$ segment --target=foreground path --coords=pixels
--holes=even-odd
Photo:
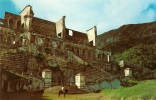
[[[62,94],[59,98],[57,94],[49,94],[44,94],[46,98],[47,100],[105,100],[101,93],[89,93],[85,94],[67,94],[65,98],[64,97]],[[47,95],[49,96],[46,97],[46,95]]]
[[[44,94],[38,93],[32,93],[22,92],[18,92],[16,93],[4,93],[0,94],[0,100],[105,100],[101,93],[95,93],[79,94],[67,94],[65,98],[64,97],[62,94],[59,98],[58,95],[59,94],[50,94],[42,93]]]

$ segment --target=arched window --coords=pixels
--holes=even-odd
[[[91,57],[91,53],[89,49],[88,52],[87,57],[90,58]]]
[[[57,43],[54,41],[52,41],[52,46],[53,48],[57,48]]]
[[[62,37],[60,32],[58,35],[58,38],[61,38]]]
[[[13,26],[13,19],[11,17],[9,20],[9,27],[12,28]]]
[[[24,28],[24,22],[21,27],[23,30]]]
[[[58,48],[59,49],[61,49],[61,45],[59,43]]]
[[[43,42],[42,38],[38,38],[38,45],[42,45],[43,43]]]
[[[100,59],[101,56],[98,52],[97,57],[97,59]]]
[[[82,49],[82,56],[85,57],[85,50]]]
[[[17,29],[20,29],[21,21],[17,21]]]
[[[11,37],[9,35],[7,38],[7,43],[9,43],[10,45],[11,41]]]
[[[96,59],[96,54],[94,50],[93,53],[93,59]]]
[[[74,47],[71,47],[71,51],[74,52]]]

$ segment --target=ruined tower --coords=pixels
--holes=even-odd
[[[94,27],[86,31],[88,37],[88,41],[91,45],[96,46],[96,42],[97,32],[96,26],[94,26]]]
[[[32,17],[33,19],[34,14],[31,6],[29,5],[28,5],[20,12],[21,20],[21,24],[26,31],[30,31],[31,29]]]
[[[30,5],[27,5],[20,13],[21,19],[21,23],[22,27],[24,30],[23,38],[22,41],[22,45],[26,45],[30,43],[30,33],[31,29],[32,19],[34,15],[32,8]]]
[[[63,16],[60,20],[56,22],[56,33],[58,38],[64,38],[65,26],[65,16]]]

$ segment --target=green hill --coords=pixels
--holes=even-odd
[[[152,70],[156,69],[156,44],[148,44],[150,45],[146,44],[142,44],[134,46],[129,49],[125,50],[123,53],[119,53],[114,55],[116,61],[120,61],[120,60],[124,59],[124,61],[129,62],[129,63],[141,66],[143,66]]]
[[[97,43],[98,48],[105,50],[108,50],[112,52],[113,56],[115,59],[115,61],[124,60],[129,63],[133,63],[134,64],[139,65],[152,69],[156,69],[156,22],[150,22],[152,23],[134,24],[124,25],[119,28],[102,34],[98,36]]]
[[[118,99],[120,100],[122,98],[124,99],[129,98],[130,100],[133,99],[131,100],[136,99],[134,100],[138,99],[142,99],[145,100],[153,98],[151,99],[155,100],[156,98],[156,80],[148,80],[144,81],[138,82],[136,83],[138,84],[132,87],[127,88],[123,87],[121,87],[118,89],[113,90],[111,89],[106,89],[101,92],[104,96],[105,97],[107,98]]]

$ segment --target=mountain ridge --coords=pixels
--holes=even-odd
[[[154,21],[154,22],[138,24],[132,24],[124,25],[116,29],[106,32],[102,34],[97,37],[97,47],[104,50],[108,50],[112,52],[113,56],[114,57],[116,62],[120,60],[124,60],[130,63],[131,63],[141,66],[139,65],[153,69],[156,69],[156,21]]]
[[[140,35],[143,35],[142,32],[143,34],[144,32],[144,37],[155,35],[156,35],[156,21],[153,22],[148,23],[136,24],[130,24],[124,25],[120,27],[117,29],[111,30],[100,35],[98,35],[97,39],[96,43],[97,41],[97,46],[98,46],[102,45],[100,44],[101,40],[104,40],[102,41],[106,43],[111,42],[116,42],[117,40],[125,38],[124,36],[120,36],[124,34],[123,33],[131,36],[128,37],[135,37],[132,35],[138,36],[136,37],[140,37]],[[113,41],[110,40],[114,39],[113,40]]]

